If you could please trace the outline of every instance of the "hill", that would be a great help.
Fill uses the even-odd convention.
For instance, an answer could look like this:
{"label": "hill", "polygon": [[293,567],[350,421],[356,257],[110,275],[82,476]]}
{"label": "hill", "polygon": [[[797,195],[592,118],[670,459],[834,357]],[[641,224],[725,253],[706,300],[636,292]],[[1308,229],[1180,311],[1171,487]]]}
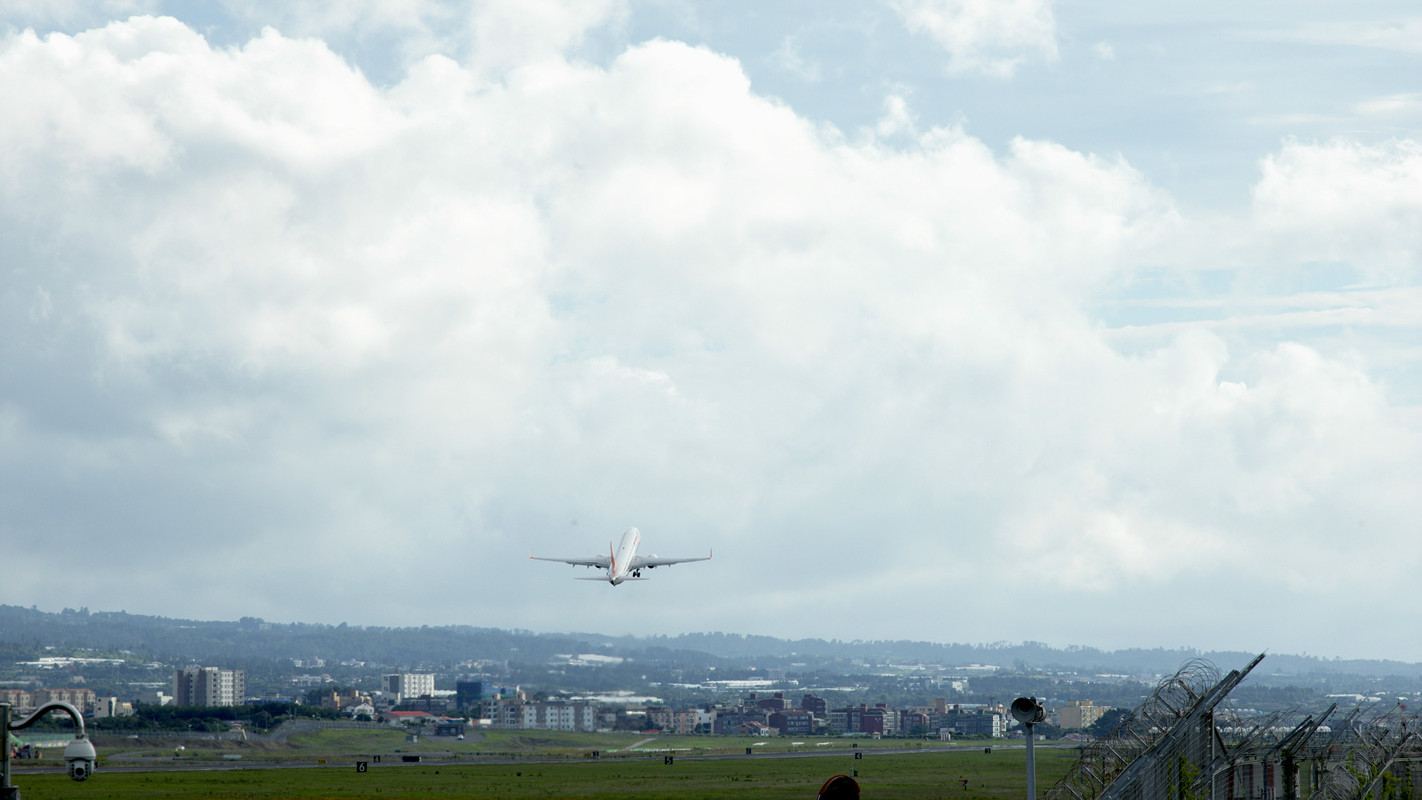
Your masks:
{"label": "hill", "polygon": [[[1254,653],[1171,648],[1106,650],[1087,647],[1054,648],[1038,642],[975,644],[892,641],[791,640],[729,633],[689,633],[676,636],[610,636],[593,633],[545,633],[464,626],[377,627],[269,622],[248,616],[236,621],[199,621],[113,612],[65,609],[57,613],[0,604],[0,664],[31,660],[47,654],[79,652],[110,653],[163,663],[240,663],[255,671],[254,678],[297,662],[348,663],[371,669],[421,669],[448,675],[478,672],[472,665],[498,661],[510,676],[509,665],[531,665],[535,670],[513,670],[520,675],[546,673],[546,664],[572,654],[596,654],[635,664],[644,681],[649,667],[668,680],[716,673],[722,677],[796,673],[823,678],[880,672],[886,667],[966,668],[976,664],[973,675],[1045,674],[1092,681],[1103,675],[1122,675],[1150,682],[1193,658],[1205,658],[1225,668],[1247,662]],[[1320,691],[1376,691],[1413,690],[1422,685],[1422,664],[1395,661],[1327,659],[1304,655],[1271,654],[1254,680],[1269,686],[1308,685]],[[608,670],[599,684],[616,680],[619,670]]]}

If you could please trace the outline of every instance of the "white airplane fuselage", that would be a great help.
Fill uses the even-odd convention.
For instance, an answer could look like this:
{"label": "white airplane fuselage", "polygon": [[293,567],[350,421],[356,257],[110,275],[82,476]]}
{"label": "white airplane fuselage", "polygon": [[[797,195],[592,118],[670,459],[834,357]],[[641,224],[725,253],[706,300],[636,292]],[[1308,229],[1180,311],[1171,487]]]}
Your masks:
{"label": "white airplane fuselage", "polygon": [[618,585],[631,576],[633,572],[630,568],[636,555],[636,550],[640,543],[640,533],[637,528],[631,527],[626,530],[614,549],[610,542],[611,563],[607,571],[607,579],[613,586]]}

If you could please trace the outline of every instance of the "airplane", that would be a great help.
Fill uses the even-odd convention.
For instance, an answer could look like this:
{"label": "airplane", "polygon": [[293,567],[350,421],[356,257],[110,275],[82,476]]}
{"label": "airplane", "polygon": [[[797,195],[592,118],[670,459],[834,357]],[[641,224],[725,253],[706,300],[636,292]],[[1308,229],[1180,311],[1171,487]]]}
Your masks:
{"label": "airplane", "polygon": [[647,580],[641,576],[642,569],[652,569],[656,567],[689,562],[711,560],[711,554],[704,558],[663,558],[655,555],[643,556],[635,555],[640,541],[640,533],[636,527],[626,529],[616,548],[609,542],[609,555],[584,558],[554,558],[530,556],[530,559],[559,562],[579,566],[586,566],[605,570],[605,577],[585,577],[578,580],[606,581],[615,586],[629,580]]}

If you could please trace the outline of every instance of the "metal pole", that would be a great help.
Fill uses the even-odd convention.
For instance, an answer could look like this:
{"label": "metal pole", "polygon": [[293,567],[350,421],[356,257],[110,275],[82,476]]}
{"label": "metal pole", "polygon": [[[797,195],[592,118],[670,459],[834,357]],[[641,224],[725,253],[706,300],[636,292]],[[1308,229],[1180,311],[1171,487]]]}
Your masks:
{"label": "metal pole", "polygon": [[[76,776],[71,764],[71,776],[76,780],[83,780],[88,777],[96,757],[91,744],[87,739],[82,714],[68,702],[52,701],[42,705],[31,715],[15,723],[10,722],[12,708],[10,704],[0,704],[0,800],[19,800],[20,792],[11,782],[10,731],[25,729],[51,711],[58,710],[69,714],[77,729],[75,740],[65,750],[65,761],[78,761],[85,764],[83,777]],[[88,753],[77,753],[71,758],[71,749],[81,742]]]}
{"label": "metal pole", "polygon": [[19,792],[11,785],[10,721],[11,711],[12,706],[7,703],[0,703],[0,800],[19,800]]}
{"label": "metal pole", "polygon": [[1035,762],[1034,757],[1034,726],[1030,723],[1024,723],[1026,730],[1026,756],[1027,778],[1027,800],[1036,800]]}
{"label": "metal pole", "polygon": [[1035,764],[1034,753],[1034,724],[1045,721],[1045,710],[1039,702],[1034,697],[1020,697],[1013,701],[1010,710],[1012,717],[1024,726],[1026,733],[1027,772],[1028,778],[1028,800],[1036,800]]}

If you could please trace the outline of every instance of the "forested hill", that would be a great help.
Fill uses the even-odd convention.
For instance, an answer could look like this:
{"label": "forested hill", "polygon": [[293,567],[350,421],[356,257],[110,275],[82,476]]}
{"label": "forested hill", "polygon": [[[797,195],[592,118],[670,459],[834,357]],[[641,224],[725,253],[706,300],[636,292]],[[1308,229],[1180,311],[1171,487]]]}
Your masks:
{"label": "forested hill", "polygon": [[[990,665],[1011,669],[1060,669],[1086,673],[1169,674],[1190,658],[1205,657],[1226,670],[1244,664],[1255,654],[1247,652],[1203,652],[1186,648],[1106,650],[1083,647],[1053,648],[1041,643],[946,644],[916,641],[849,641],[810,639],[791,640],[723,633],[694,633],[675,636],[618,637],[589,633],[548,634],[467,626],[378,627],[300,623],[272,623],[249,617],[234,621],[197,621],[112,612],[65,609],[57,613],[0,604],[0,659],[20,660],[44,654],[44,648],[127,651],[165,661],[199,661],[237,657],[348,660],[394,665],[453,664],[485,658],[538,664],[559,654],[592,653],[688,666],[723,664],[800,664],[812,669],[846,669],[855,664],[938,664],[950,666]],[[1422,664],[1377,660],[1348,660],[1270,653],[1264,672],[1281,675],[1344,674],[1361,676],[1422,678]]]}
{"label": "forested hill", "polygon": [[126,650],[167,661],[202,660],[260,655],[266,658],[353,660],[387,664],[453,663],[478,658],[512,658],[532,662],[543,661],[557,653],[602,652],[602,637],[551,635],[464,626],[390,628],[300,623],[271,623],[247,616],[237,621],[197,621],[114,612],[64,611],[57,613],[0,605],[0,641],[29,649],[41,647]]}
{"label": "forested hill", "polygon": [[[950,644],[919,641],[848,641],[813,639],[787,640],[770,637],[719,633],[698,633],[667,637],[647,637],[638,641],[674,649],[703,651],[729,657],[758,658],[768,656],[794,658],[843,659],[953,665],[994,665],[1007,668],[1061,669],[1085,672],[1144,674],[1169,674],[1191,658],[1205,658],[1225,670],[1247,664],[1259,651],[1203,651],[1191,648],[1139,648],[1108,650],[1079,646],[1055,648],[1041,642],[970,644]],[[1286,674],[1345,674],[1367,676],[1397,676],[1422,678],[1422,663],[1371,659],[1326,659],[1318,657],[1268,653],[1264,672]]]}

